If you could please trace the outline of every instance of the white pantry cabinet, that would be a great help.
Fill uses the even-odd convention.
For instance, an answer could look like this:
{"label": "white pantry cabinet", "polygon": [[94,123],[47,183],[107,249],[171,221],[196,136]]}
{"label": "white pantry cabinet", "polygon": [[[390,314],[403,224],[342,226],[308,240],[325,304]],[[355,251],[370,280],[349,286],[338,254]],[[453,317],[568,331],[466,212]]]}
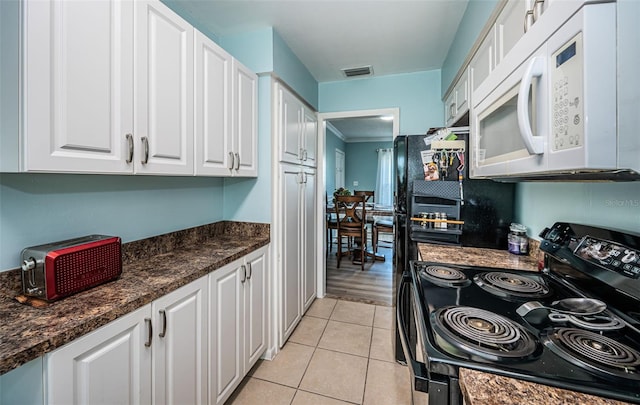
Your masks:
{"label": "white pantry cabinet", "polygon": [[195,31],[195,175],[257,177],[257,76],[199,31]]}
{"label": "white pantry cabinet", "polygon": [[279,210],[281,229],[279,241],[281,264],[280,286],[281,292],[279,306],[280,316],[279,343],[282,347],[316,296],[316,248],[315,215],[316,173],[315,169],[301,166],[282,163],[280,167],[279,180],[280,188],[278,192],[280,206]]}
{"label": "white pantry cabinet", "polygon": [[50,353],[45,356],[47,404],[139,404],[144,403],[165,404],[206,404],[207,376],[207,319],[208,285],[206,276],[189,284]]}
{"label": "white pantry cabinet", "polygon": [[268,250],[264,247],[210,274],[209,279],[210,300],[209,305],[210,316],[209,347],[209,368],[210,372],[209,403],[221,404],[225,402],[266,349],[267,345],[267,313],[268,303],[267,298]]}
{"label": "white pantry cabinet", "polygon": [[313,167],[316,167],[317,131],[317,118],[314,112],[304,105],[294,94],[278,82],[275,86],[278,99],[278,124],[279,132],[278,136],[279,142],[279,161],[285,162]]}

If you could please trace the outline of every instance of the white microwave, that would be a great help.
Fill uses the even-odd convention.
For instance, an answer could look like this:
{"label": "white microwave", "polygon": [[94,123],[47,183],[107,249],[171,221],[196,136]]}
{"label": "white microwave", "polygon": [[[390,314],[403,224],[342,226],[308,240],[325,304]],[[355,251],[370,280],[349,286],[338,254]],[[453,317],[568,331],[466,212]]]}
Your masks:
{"label": "white microwave", "polygon": [[[473,105],[470,120],[471,160],[470,175],[475,178],[532,179],[552,176],[565,179],[576,175],[580,178],[605,178],[622,174],[636,177],[640,171],[640,162],[634,167],[619,167],[620,154],[638,152],[620,150],[618,143],[617,122],[616,3],[586,4],[574,10],[561,8],[568,2],[555,2],[471,96]],[[637,133],[625,135],[639,138]]]}

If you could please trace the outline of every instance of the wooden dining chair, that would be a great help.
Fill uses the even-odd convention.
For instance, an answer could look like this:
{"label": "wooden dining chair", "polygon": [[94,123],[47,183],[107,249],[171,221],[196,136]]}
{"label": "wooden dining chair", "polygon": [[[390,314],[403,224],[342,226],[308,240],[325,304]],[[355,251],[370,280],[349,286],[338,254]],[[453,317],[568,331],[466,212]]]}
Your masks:
{"label": "wooden dining chair", "polygon": [[388,233],[393,234],[394,229],[393,222],[393,217],[376,217],[374,219],[372,237],[372,242],[373,252],[377,253],[378,244],[379,240],[379,233]]}
{"label": "wooden dining chair", "polygon": [[336,230],[336,232],[338,227],[336,214],[334,208],[329,209],[328,197],[325,193],[326,226],[327,240],[327,254],[332,251],[333,239],[333,231]]}
{"label": "wooden dining chair", "polygon": [[360,196],[364,196],[365,198],[365,203],[373,203],[374,201],[374,196],[375,192],[373,191],[355,190],[353,195]]}
{"label": "wooden dining chair", "polygon": [[352,253],[356,258],[356,251],[346,252],[342,252],[342,239],[345,237],[354,239],[354,247],[357,246],[362,271],[364,269],[364,263],[366,259],[366,245],[367,237],[365,223],[366,213],[365,200],[365,196],[347,196],[335,195],[335,207],[338,225],[337,230],[338,237],[337,250],[337,268],[339,268],[342,256]]}

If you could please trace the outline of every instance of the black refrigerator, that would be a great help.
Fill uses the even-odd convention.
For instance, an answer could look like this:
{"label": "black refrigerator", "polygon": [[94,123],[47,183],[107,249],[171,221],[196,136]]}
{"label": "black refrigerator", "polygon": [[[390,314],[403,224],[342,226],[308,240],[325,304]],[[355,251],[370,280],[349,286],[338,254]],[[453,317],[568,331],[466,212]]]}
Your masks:
{"label": "black refrigerator", "polygon": [[[427,176],[427,162],[433,155],[430,141],[439,129],[435,128],[422,135],[400,135],[394,139],[395,180],[394,207],[394,289],[396,293],[403,274],[409,269],[409,260],[417,260],[417,242],[507,250],[507,238],[510,224],[514,218],[515,184],[482,179],[468,179],[468,127],[447,128],[458,141],[464,141],[464,158],[459,160],[457,156],[447,158],[448,170],[438,169],[438,179],[426,181]],[[433,228],[433,223],[421,223],[410,219],[428,214],[424,211],[442,211],[448,214],[447,218],[462,221],[464,225],[452,225],[445,231]],[[395,348],[396,358],[399,362],[405,363],[399,336],[396,330]],[[461,170],[462,178],[460,186],[458,169],[462,160],[465,165]],[[444,158],[440,156],[434,160],[442,162]],[[414,325],[408,319],[406,325]]]}

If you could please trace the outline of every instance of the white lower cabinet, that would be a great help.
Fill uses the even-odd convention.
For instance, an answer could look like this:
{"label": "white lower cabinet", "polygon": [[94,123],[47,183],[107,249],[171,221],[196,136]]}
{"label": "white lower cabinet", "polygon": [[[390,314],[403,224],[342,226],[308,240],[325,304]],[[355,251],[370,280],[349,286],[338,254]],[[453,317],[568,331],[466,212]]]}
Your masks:
{"label": "white lower cabinet", "polygon": [[221,404],[226,401],[267,347],[267,271],[268,267],[267,248],[263,248],[210,274],[210,303],[209,310],[211,315],[209,357],[210,383],[209,403]]}
{"label": "white lower cabinet", "polygon": [[152,345],[152,393],[152,404],[207,404],[207,360],[208,346],[207,342],[208,324],[208,277],[203,277],[153,302],[152,307],[154,333]]}
{"label": "white lower cabinet", "polygon": [[151,305],[146,305],[138,310],[108,324],[95,331],[72,342],[46,355],[45,359],[47,403],[52,405],[89,404],[140,404],[151,403],[151,379],[152,373],[151,364],[152,348],[146,344],[151,343],[150,330]]}
{"label": "white lower cabinet", "polygon": [[207,404],[207,343],[208,277],[205,276],[121,318],[46,355],[45,359],[47,404]]}

